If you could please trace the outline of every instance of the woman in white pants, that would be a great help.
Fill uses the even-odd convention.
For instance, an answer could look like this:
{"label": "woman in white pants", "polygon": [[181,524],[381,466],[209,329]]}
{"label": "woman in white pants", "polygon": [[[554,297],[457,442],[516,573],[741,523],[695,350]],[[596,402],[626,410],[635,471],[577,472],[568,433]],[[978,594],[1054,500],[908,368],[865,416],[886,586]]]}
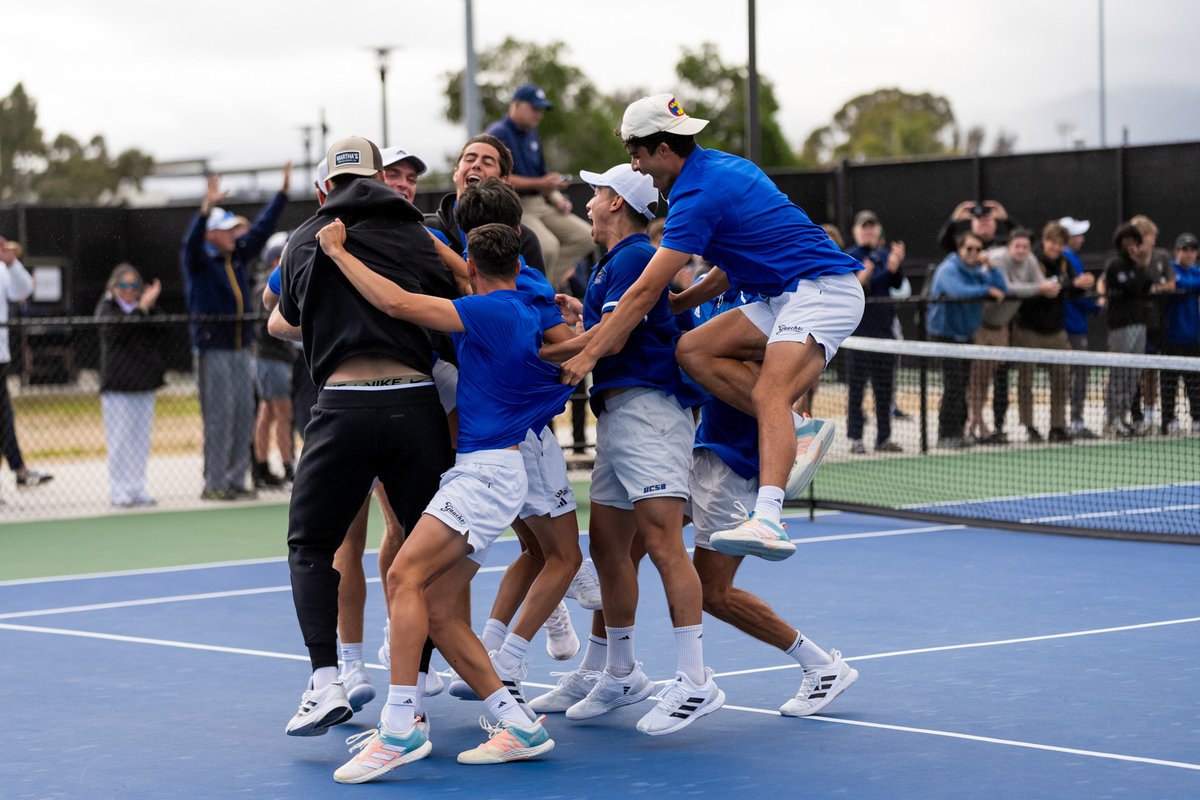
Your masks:
{"label": "woman in white pants", "polygon": [[150,447],[156,389],[163,385],[163,363],[159,346],[159,331],[141,322],[151,313],[162,288],[158,280],[145,284],[138,270],[124,262],[114,269],[106,285],[106,292],[96,307],[95,318],[102,320],[113,320],[115,324],[100,326],[101,380],[101,403],[105,427],[111,503],[118,508],[155,505],[155,499],[145,490],[145,476]]}

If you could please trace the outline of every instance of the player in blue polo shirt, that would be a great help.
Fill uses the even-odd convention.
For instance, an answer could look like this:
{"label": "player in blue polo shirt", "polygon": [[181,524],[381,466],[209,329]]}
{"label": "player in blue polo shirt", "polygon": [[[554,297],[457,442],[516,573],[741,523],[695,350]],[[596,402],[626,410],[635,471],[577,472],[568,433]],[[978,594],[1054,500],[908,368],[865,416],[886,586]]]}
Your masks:
{"label": "player in blue polo shirt", "polygon": [[[565,711],[570,720],[588,719],[649,697],[654,687],[635,658],[634,634],[638,595],[636,564],[630,556],[630,547],[636,532],[661,577],[671,611],[677,658],[676,680],[660,695],[657,705],[638,722],[638,730],[651,735],[668,734],[719,708],[725,699],[702,660],[702,593],[699,579],[682,543],[682,524],[694,430],[691,407],[700,401],[683,381],[673,355],[678,334],[665,287],[636,327],[611,345],[595,366],[591,399],[597,418],[596,458],[592,474],[590,539],[592,555],[601,584],[607,640],[606,665],[587,692]],[[609,250],[592,272],[583,305],[583,319],[588,332],[570,342],[545,347],[542,356],[555,361],[580,352],[624,306],[626,294],[655,254],[645,230],[659,197],[650,178],[622,164],[602,174],[582,173],[596,191],[588,206],[593,238]]]}
{"label": "player in blue polo shirt", "polygon": [[542,325],[526,294],[515,289],[520,237],[511,227],[497,224],[483,225],[468,234],[469,276],[475,294],[452,301],[409,293],[381,277],[344,249],[345,228],[338,219],[318,232],[322,248],[365,299],[389,315],[427,328],[451,333],[461,370],[457,390],[459,421],[456,460],[389,570],[389,618],[391,622],[391,687],[378,727],[348,740],[357,755],[335,772],[335,781],[363,783],[429,754],[426,722],[414,716],[419,659],[426,635],[431,635],[442,652],[484,701],[497,725],[485,724],[489,740],[459,755],[460,764],[488,764],[527,759],[549,751],[555,746],[539,720],[534,720],[498,678],[480,641],[456,612],[457,599],[481,565],[488,547],[507,527],[523,505],[527,490],[524,463],[518,447],[532,427],[563,406],[571,391],[557,380],[557,369],[537,357],[542,343]]}
{"label": "player in blue polo shirt", "polygon": [[[708,123],[688,116],[673,96],[663,94],[637,100],[625,110],[620,132],[634,169],[650,176],[670,202],[662,244],[605,325],[579,355],[563,364],[563,380],[577,384],[608,351],[642,321],[672,277],[695,253],[720,266],[672,300],[673,310],[687,309],[735,288],[762,298],[683,335],[676,352],[679,363],[702,387],[739,410],[756,417],[759,425],[760,482],[753,513],[745,522],[725,534],[724,553],[761,555],[786,549],[787,536],[779,520],[785,493],[795,497],[805,488],[833,436],[832,424],[796,426],[791,403],[815,385],[822,370],[860,321],[865,303],[862,288],[854,273],[863,266],[845,254],[752,163],[729,154],[697,147],[694,138]],[[762,370],[756,375],[745,362],[762,360]]]}

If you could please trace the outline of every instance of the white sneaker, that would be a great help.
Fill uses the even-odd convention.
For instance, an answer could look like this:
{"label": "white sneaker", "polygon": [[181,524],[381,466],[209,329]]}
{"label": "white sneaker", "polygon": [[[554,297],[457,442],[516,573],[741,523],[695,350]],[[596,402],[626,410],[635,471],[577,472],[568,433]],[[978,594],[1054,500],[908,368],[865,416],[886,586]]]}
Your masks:
{"label": "white sneaker", "polygon": [[577,654],[580,648],[580,642],[573,627],[570,615],[565,603],[560,602],[543,625],[547,635],[546,646],[547,653],[555,660],[569,660]]}
{"label": "white sneaker", "polygon": [[653,693],[654,685],[644,672],[639,661],[629,675],[618,678],[606,672],[601,672],[594,685],[583,699],[570,706],[566,711],[566,718],[573,720],[584,720],[596,717],[620,707],[637,703],[647,698]]}
{"label": "white sneaker", "polygon": [[794,698],[780,707],[780,713],[785,716],[808,716],[819,712],[846,689],[855,683],[859,675],[857,671],[846,664],[837,650],[831,650],[830,654],[833,658],[833,663],[825,665],[804,666],[802,682]]}
{"label": "white sneaker", "polygon": [[601,672],[579,668],[565,673],[552,671],[551,676],[560,676],[557,686],[552,690],[529,701],[529,709],[537,714],[564,712],[573,705],[588,696],[592,688],[600,678]]}
{"label": "white sneaker", "polygon": [[696,685],[684,673],[677,673],[676,678],[661,694],[655,707],[638,722],[637,727],[639,731],[653,736],[670,734],[684,728],[700,717],[718,710],[725,703],[725,694],[718,688],[713,679],[713,669],[705,668],[705,683]]}
{"label": "white sneaker", "polygon": [[796,551],[796,547],[790,540],[783,524],[777,524],[769,520],[757,518],[752,513],[748,513],[740,501],[735,501],[736,513],[731,514],[731,518],[741,521],[736,527],[715,533],[710,538],[710,544],[713,550],[731,556],[755,556],[771,561],[780,561],[789,557]]}
{"label": "white sneaker", "polygon": [[589,558],[584,560],[567,590],[566,596],[574,599],[584,608],[588,610],[598,610],[602,608],[601,594],[598,580],[595,574],[593,561]]}
{"label": "white sneaker", "polygon": [[788,477],[785,489],[785,499],[797,499],[810,484],[822,460],[827,452],[835,436],[836,428],[832,421],[806,418],[796,430],[797,446],[796,457]]}
{"label": "white sneaker", "polygon": [[383,641],[379,649],[378,654],[379,661],[385,669],[390,669],[390,623],[385,621],[383,628]]}
{"label": "white sneaker", "polygon": [[338,679],[345,687],[347,699],[354,714],[360,712],[365,705],[376,697],[376,691],[371,683],[368,673],[362,661],[351,661],[344,665]]}
{"label": "white sneaker", "polygon": [[445,690],[446,685],[441,675],[431,668],[426,676],[423,692],[426,697],[436,696]]}
{"label": "white sneaker", "polygon": [[522,682],[527,676],[529,668],[529,662],[523,661],[514,669],[509,669],[498,662],[498,651],[493,651],[489,656],[493,669],[503,685],[522,709],[528,711],[528,705],[524,696]]}
{"label": "white sneaker", "polygon": [[448,691],[450,695],[459,699],[474,701],[481,700],[474,690],[455,672],[451,671]]}
{"label": "white sneaker", "polygon": [[304,691],[299,709],[287,724],[285,734],[292,736],[317,736],[326,734],[329,728],[351,719],[353,712],[347,697],[344,685],[339,681],[335,681],[319,691],[311,689]]}

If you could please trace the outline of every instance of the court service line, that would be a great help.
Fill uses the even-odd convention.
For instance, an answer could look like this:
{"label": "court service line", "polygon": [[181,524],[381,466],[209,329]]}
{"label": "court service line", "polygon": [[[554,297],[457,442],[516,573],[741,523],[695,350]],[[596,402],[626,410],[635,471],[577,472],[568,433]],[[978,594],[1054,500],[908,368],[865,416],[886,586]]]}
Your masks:
{"label": "court service line", "polygon": [[1186,510],[1193,510],[1200,509],[1200,503],[1183,504],[1145,508],[1126,509],[1105,511],[1022,519],[1021,522],[1025,524],[1036,523],[1047,523],[1078,520],[1129,516],[1165,513]]}
{"label": "court service line", "polygon": [[[919,734],[949,738],[1074,755],[1200,771],[1200,764],[1191,763],[1050,745],[953,732],[865,721],[814,715],[807,719],[831,723],[884,730]],[[723,708],[740,711],[780,716],[780,712],[726,704]]]}
{"label": "court service line", "polygon": [[[1200,622],[1200,617],[1193,617],[1104,628],[1075,631],[1008,639],[940,646],[844,657],[845,662],[864,661],[901,656],[969,649],[1026,643],[1103,634]],[[735,676],[798,668],[798,664],[791,664],[715,673],[714,677]]]}

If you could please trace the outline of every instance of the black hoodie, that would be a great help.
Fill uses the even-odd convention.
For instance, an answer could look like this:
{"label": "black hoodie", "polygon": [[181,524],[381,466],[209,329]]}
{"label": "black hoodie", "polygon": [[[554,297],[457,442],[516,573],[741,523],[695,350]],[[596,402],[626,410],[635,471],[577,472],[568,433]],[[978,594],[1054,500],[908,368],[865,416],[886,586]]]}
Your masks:
{"label": "black hoodie", "polygon": [[282,263],[280,310],[287,323],[301,328],[304,352],[314,382],[320,388],[341,362],[360,354],[391,358],[428,375],[432,369],[432,348],[428,331],[415,325],[391,318],[365,300],[318,245],[316,232],[338,217],[347,226],[346,250],[372,269],[408,291],[453,299],[459,295],[452,275],[437,255],[420,211],[380,181],[363,177],[333,190],[325,204],[292,234]]}

